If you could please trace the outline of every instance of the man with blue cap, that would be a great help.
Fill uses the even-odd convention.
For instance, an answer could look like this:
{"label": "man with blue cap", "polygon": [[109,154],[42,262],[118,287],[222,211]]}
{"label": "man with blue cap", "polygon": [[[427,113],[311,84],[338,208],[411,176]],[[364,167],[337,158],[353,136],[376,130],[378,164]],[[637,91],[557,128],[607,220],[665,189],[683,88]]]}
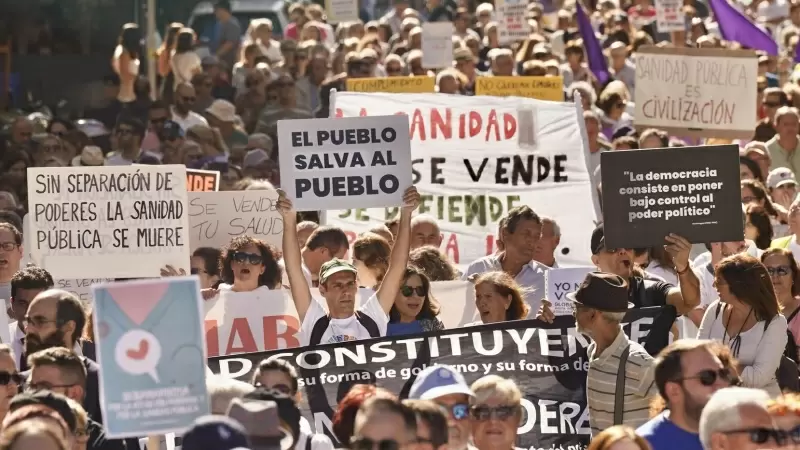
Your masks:
{"label": "man with blue cap", "polygon": [[448,424],[448,450],[464,450],[472,448],[469,444],[471,436],[471,427],[469,419],[469,401],[474,395],[462,374],[453,367],[446,365],[435,365],[426,368],[419,373],[413,383],[409,393],[409,399],[431,400],[447,410]]}

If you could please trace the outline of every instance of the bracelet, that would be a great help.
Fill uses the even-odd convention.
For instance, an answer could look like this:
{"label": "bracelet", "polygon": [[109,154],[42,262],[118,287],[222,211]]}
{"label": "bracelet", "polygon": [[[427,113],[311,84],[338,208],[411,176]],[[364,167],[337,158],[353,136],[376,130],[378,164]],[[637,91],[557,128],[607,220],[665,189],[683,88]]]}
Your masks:
{"label": "bracelet", "polygon": [[679,269],[675,268],[678,275],[681,275],[685,273],[689,270],[690,265],[688,263],[687,266],[682,270],[677,270]]}

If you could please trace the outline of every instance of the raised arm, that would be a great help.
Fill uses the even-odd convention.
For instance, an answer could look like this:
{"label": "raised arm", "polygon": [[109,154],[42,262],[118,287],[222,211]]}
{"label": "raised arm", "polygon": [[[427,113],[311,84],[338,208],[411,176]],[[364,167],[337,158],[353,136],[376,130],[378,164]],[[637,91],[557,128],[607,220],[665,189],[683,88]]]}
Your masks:
{"label": "raised arm", "polygon": [[302,269],[302,260],[297,237],[297,225],[296,212],[293,207],[291,200],[287,198],[284,191],[278,190],[279,196],[277,207],[283,218],[284,224],[284,230],[282,239],[284,264],[290,285],[291,294],[301,323],[304,319],[307,312],[311,304],[312,298],[310,290]]}
{"label": "raised arm", "polygon": [[388,270],[383,280],[376,293],[378,300],[384,310],[388,315],[393,305],[396,297],[402,285],[410,249],[411,217],[414,211],[418,206],[420,202],[420,196],[415,187],[412,186],[405,191],[400,216],[399,230],[391,252],[389,266]]}

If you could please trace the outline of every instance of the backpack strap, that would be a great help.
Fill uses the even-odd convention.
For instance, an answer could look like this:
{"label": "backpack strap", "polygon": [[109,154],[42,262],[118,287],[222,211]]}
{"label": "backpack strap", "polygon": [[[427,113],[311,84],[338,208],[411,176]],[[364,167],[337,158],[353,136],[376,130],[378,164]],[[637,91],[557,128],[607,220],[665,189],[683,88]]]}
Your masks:
{"label": "backpack strap", "polygon": [[381,333],[377,324],[371,317],[357,310],[355,314],[357,320],[368,332],[370,336],[374,338],[381,337]]}
{"label": "backpack strap", "polygon": [[715,309],[715,318],[716,320],[719,316],[722,308],[722,303],[720,302],[719,301]]}
{"label": "backpack strap", "polygon": [[787,319],[787,323],[790,323],[794,318],[800,311],[800,307],[797,307]]}
{"label": "backpack strap", "polygon": [[309,345],[318,345],[321,341],[322,338],[330,323],[331,318],[332,317],[328,314],[319,319],[313,326],[311,334],[309,341]]}
{"label": "backpack strap", "polygon": [[614,425],[623,425],[624,408],[625,386],[626,377],[625,373],[629,354],[630,344],[629,344],[624,348],[620,358],[620,364],[617,372],[615,393],[614,414]]}

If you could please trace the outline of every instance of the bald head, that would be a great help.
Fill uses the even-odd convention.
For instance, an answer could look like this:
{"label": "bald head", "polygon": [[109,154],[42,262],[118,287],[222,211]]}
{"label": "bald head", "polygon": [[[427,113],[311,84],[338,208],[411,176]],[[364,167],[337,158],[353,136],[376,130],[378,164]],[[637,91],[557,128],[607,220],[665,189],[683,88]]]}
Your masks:
{"label": "bald head", "polygon": [[11,124],[11,139],[14,144],[23,145],[30,143],[33,135],[33,122],[26,117],[19,117]]}
{"label": "bald head", "polygon": [[[57,345],[62,345],[69,349],[73,347],[76,341],[81,337],[86,321],[85,313],[83,305],[77,296],[67,291],[56,289],[49,289],[38,294],[29,305],[27,314],[26,345],[31,342],[34,346],[48,344],[47,348]],[[53,335],[57,336],[63,334],[63,344],[57,344],[53,339]],[[33,353],[26,350],[26,354]]]}

